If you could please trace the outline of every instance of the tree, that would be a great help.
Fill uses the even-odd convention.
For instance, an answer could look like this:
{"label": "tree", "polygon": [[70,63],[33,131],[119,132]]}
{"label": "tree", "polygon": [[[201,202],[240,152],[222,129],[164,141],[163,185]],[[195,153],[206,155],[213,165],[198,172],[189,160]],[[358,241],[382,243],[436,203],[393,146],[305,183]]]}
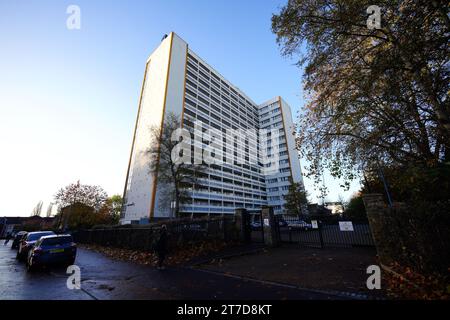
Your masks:
{"label": "tree", "polygon": [[365,208],[361,194],[356,194],[358,195],[353,196],[348,203],[344,212],[344,217],[350,219],[366,219],[367,217],[366,211]]}
{"label": "tree", "polygon": [[303,187],[300,183],[291,183],[289,187],[288,194],[284,195],[285,202],[284,207],[288,213],[302,214],[307,206],[308,205],[307,194]]}
{"label": "tree", "polygon": [[380,29],[369,29],[366,23],[368,16],[366,11],[373,1],[358,0],[350,1],[326,0],[291,0],[281,10],[279,14],[272,17],[272,27],[284,55],[292,56],[300,53],[299,66],[305,66],[304,79],[308,102],[299,122],[299,137],[297,142],[302,156],[309,161],[308,175],[314,177],[318,183],[324,168],[328,168],[333,176],[344,179],[346,188],[359,171],[373,171],[381,167],[392,167],[396,168],[415,167],[423,169],[444,165],[448,167],[450,162],[450,108],[448,93],[450,88],[449,75],[449,40],[450,24],[447,1],[399,1],[387,0],[378,2],[382,11]]}
{"label": "tree", "polygon": [[42,212],[43,201],[39,201],[37,205],[34,207],[31,215],[34,216],[40,216]]}
{"label": "tree", "polygon": [[340,194],[338,194],[338,201],[342,206],[342,210],[344,210],[345,211],[347,203],[345,202],[344,197]]}
{"label": "tree", "polygon": [[48,208],[47,206],[46,217],[51,217],[52,212],[54,204],[53,203],[49,203]]}
{"label": "tree", "polygon": [[[181,125],[177,116],[172,113],[168,113],[165,119],[163,127],[157,126],[150,127],[150,133],[152,144],[147,151],[150,159],[149,166],[149,171],[163,184],[168,186],[162,190],[162,198],[161,205],[168,206],[168,202],[174,201],[175,205],[174,212],[177,218],[179,215],[180,205],[190,199],[188,194],[189,189],[194,190],[199,178],[205,170],[205,166],[193,164],[192,158],[187,163],[179,161],[181,154],[179,149],[179,143],[183,138],[178,139],[176,130],[180,129]],[[172,138],[176,135],[177,140]]]}
{"label": "tree", "polygon": [[[396,166],[388,166],[383,168],[383,174],[387,180],[390,196],[397,202],[420,202],[427,201],[432,202],[448,200],[450,195],[450,166],[443,164],[435,167],[427,168],[423,168],[411,166],[400,169]],[[380,193],[386,196],[385,187],[379,176],[379,172],[375,171],[365,172],[361,191],[364,193]]]}
{"label": "tree", "polygon": [[86,185],[80,184],[80,180],[76,183],[73,183],[59,190],[54,197],[55,201],[61,208],[69,206],[75,204],[83,204],[87,206],[91,207],[95,210],[99,210],[103,205],[108,198],[107,194],[101,187],[97,186]]}
{"label": "tree", "polygon": [[122,205],[123,201],[122,196],[118,195],[113,195],[107,199],[105,203],[100,211],[102,213],[107,217],[108,217],[108,224],[118,224],[120,219],[120,214],[122,209]]}
{"label": "tree", "polygon": [[110,220],[109,215],[101,210],[97,211],[91,206],[81,203],[75,203],[61,209],[58,220],[59,222],[58,228],[73,230],[85,229],[89,229],[96,225],[108,224]]}

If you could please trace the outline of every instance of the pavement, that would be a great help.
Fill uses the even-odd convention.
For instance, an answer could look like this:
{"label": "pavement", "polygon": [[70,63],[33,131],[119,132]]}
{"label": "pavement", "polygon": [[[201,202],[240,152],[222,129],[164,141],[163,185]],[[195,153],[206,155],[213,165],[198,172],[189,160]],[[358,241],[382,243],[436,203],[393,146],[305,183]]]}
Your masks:
{"label": "pavement", "polygon": [[[367,271],[368,266],[378,264],[376,257],[376,249],[369,247],[337,248],[315,248],[301,247],[297,244],[283,244],[283,246],[275,248],[265,248],[252,254],[218,258],[202,264],[196,267],[216,273],[222,273],[248,279],[260,280],[293,286],[304,289],[317,290],[360,299],[385,299],[385,290],[369,290],[366,284],[368,276]],[[383,287],[384,279],[382,274],[381,281]]]}
{"label": "pavement", "polygon": [[66,283],[68,276],[65,269],[60,267],[28,273],[23,263],[18,262],[15,258],[15,250],[10,250],[10,244],[5,247],[1,241],[0,246],[0,300],[14,300],[18,299],[31,300],[45,299],[68,300],[109,300],[113,299],[130,300],[142,300],[203,299],[207,300],[216,299],[259,300],[269,299],[280,300],[337,300],[350,298],[319,291],[299,289],[292,286],[235,276],[224,273],[218,273],[200,269],[183,267],[175,268],[170,268],[160,271],[150,267],[127,262],[114,260],[99,253],[79,248],[75,264],[81,268],[81,289],[68,289]]}

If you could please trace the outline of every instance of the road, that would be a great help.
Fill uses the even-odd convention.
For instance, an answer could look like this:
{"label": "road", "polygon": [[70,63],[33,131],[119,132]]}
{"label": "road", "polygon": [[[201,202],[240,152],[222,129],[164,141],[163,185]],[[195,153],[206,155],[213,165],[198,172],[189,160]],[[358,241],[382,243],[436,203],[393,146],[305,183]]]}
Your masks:
{"label": "road", "polygon": [[319,292],[312,291],[232,277],[224,274],[216,274],[189,268],[171,268],[161,271],[149,267],[127,262],[113,260],[101,254],[79,248],[76,263],[81,268],[81,289],[68,289],[66,285],[67,276],[65,268],[54,268],[31,273],[27,272],[24,264],[19,262],[15,259],[15,251],[0,241],[0,300],[8,300],[23,299],[28,300],[47,299],[81,300],[144,299],[148,300],[157,299],[242,299],[246,300],[255,299],[341,299],[338,297]]}

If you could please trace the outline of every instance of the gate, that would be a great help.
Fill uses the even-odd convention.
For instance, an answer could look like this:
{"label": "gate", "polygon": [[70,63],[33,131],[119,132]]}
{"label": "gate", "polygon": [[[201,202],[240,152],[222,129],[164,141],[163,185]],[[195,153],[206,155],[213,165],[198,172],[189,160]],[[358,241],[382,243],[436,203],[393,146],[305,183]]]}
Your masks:
{"label": "gate", "polygon": [[259,242],[264,243],[264,235],[263,224],[263,220],[261,212],[257,212],[259,213],[253,213],[249,214],[251,223],[250,221],[251,238],[252,242]]}
{"label": "gate", "polygon": [[318,216],[306,215],[300,215],[296,216],[288,215],[278,215],[276,225],[282,242],[297,243],[303,246],[316,247],[322,248],[325,247],[349,247],[364,246],[369,247],[374,246],[374,244],[369,225],[367,220],[351,220],[343,219],[338,216],[316,215]]}

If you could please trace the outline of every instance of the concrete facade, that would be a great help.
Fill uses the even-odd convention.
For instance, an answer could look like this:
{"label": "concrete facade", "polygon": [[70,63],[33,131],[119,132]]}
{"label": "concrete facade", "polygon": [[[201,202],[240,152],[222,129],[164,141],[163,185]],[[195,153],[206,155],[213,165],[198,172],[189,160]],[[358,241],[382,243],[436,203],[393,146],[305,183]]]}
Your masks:
{"label": "concrete facade", "polygon": [[[203,130],[222,133],[226,139],[228,129],[258,130],[263,129],[277,130],[279,134],[280,147],[275,156],[279,161],[274,172],[268,175],[260,161],[261,147],[250,139],[238,155],[247,161],[241,165],[222,163],[218,165],[210,165],[198,188],[189,190],[190,200],[182,205],[181,212],[186,215],[211,215],[234,214],[235,208],[245,208],[250,212],[258,212],[262,206],[270,205],[274,207],[275,213],[283,213],[283,198],[292,177],[293,181],[303,183],[300,166],[293,133],[293,123],[290,107],[280,96],[259,105],[254,102],[243,92],[223,77],[190,49],[185,41],[172,32],[161,43],[148,59],[146,64],[130,158],[124,192],[124,208],[120,223],[134,223],[150,218],[171,217],[171,209],[162,195],[167,186],[158,185],[156,177],[149,172],[149,159],[146,149],[158,141],[152,141],[149,131],[150,127],[164,125],[165,117],[170,113],[179,117],[181,125],[194,135],[204,133],[196,127],[196,123],[202,122]],[[271,115],[267,117],[265,110],[270,108]],[[267,154],[271,155],[269,144]],[[209,146],[202,143],[203,149]]]}

